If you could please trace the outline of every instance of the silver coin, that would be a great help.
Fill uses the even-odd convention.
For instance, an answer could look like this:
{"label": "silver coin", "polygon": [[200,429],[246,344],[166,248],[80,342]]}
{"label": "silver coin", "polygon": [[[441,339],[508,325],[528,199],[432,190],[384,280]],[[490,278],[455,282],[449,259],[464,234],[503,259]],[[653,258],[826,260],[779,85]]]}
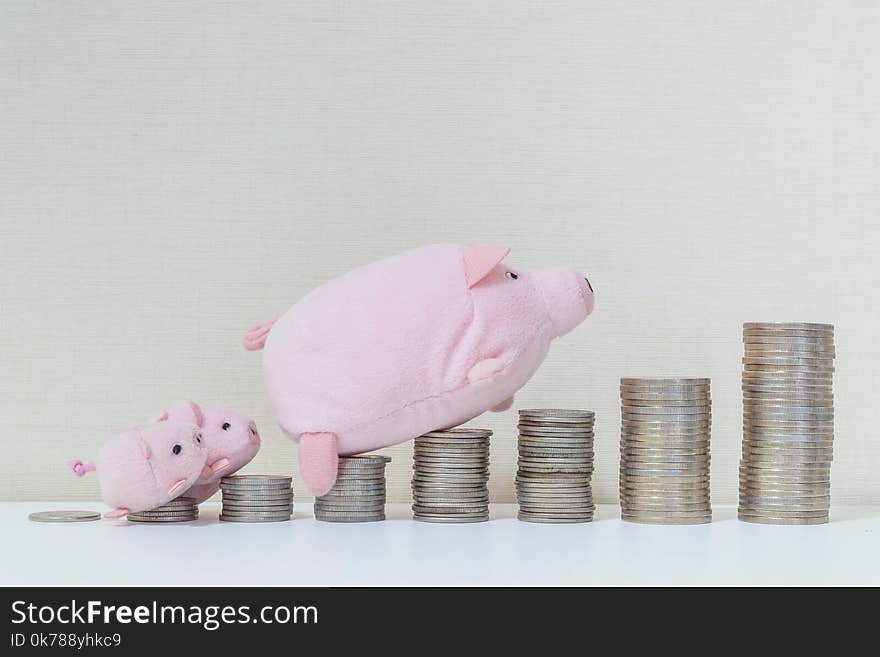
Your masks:
{"label": "silver coin", "polygon": [[358,455],[340,456],[339,459],[340,464],[351,463],[375,463],[386,464],[391,462],[391,457],[377,454],[356,454]]}
{"label": "silver coin", "polygon": [[591,484],[585,484],[578,486],[561,487],[547,486],[534,486],[518,485],[516,488],[517,494],[532,495],[551,495],[569,496],[576,495],[591,494]]}
{"label": "silver coin", "polygon": [[665,505],[648,505],[642,504],[638,505],[621,502],[621,512],[627,516],[648,515],[681,518],[706,517],[712,513],[711,504],[681,505],[677,506],[669,504]]}
{"label": "silver coin", "polygon": [[155,518],[161,518],[190,517],[198,514],[198,509],[185,509],[187,510],[163,511],[159,511],[147,510],[129,513],[128,516],[146,517]]}
{"label": "silver coin", "polygon": [[270,485],[292,485],[292,477],[288,476],[268,475],[233,475],[221,478],[221,484],[246,486],[249,485],[261,486]]}
{"label": "silver coin", "polygon": [[680,525],[703,524],[712,523],[712,518],[711,514],[698,517],[686,518],[671,517],[663,515],[659,516],[642,514],[629,514],[621,513],[621,519],[630,523],[660,525]]}
{"label": "silver coin", "polygon": [[619,496],[619,500],[623,503],[638,505],[638,504],[657,505],[674,507],[678,505],[687,504],[700,504],[705,505],[709,503],[710,497],[708,489],[703,491],[694,492],[693,494],[672,494],[668,492],[646,491],[634,491],[625,489],[620,491]]}
{"label": "silver coin", "polygon": [[166,523],[189,522],[197,520],[199,516],[191,516],[187,517],[183,516],[174,518],[158,518],[135,516],[129,515],[125,518],[130,522],[141,523],[157,523],[162,524]]}
{"label": "silver coin", "polygon": [[357,507],[355,506],[315,506],[313,509],[316,516],[325,513],[344,513],[354,515],[374,515],[385,512],[385,505],[374,505],[372,506]]}
{"label": "silver coin", "polygon": [[592,522],[593,518],[592,514],[586,515],[582,517],[566,518],[559,518],[535,516],[523,513],[518,513],[517,517],[519,521],[534,523],[551,524],[564,524],[585,523]]}
{"label": "silver coin", "polygon": [[36,512],[29,514],[29,520],[36,522],[53,523],[86,522],[101,520],[101,513],[92,511],[76,510],[55,510],[51,511]]}
{"label": "silver coin", "polygon": [[769,344],[792,345],[807,345],[816,344],[821,345],[834,343],[833,335],[824,335],[820,334],[808,337],[798,336],[756,335],[750,333],[748,338],[747,343]]}
{"label": "silver coin", "polygon": [[449,456],[453,457],[477,459],[478,458],[488,458],[490,453],[489,450],[470,448],[452,449],[419,448],[413,451],[414,456],[437,457],[445,457]]}
{"label": "silver coin", "polygon": [[413,488],[435,489],[451,488],[466,489],[478,489],[485,488],[488,482],[488,477],[481,477],[477,478],[460,479],[456,478],[435,478],[431,479],[415,478],[410,482]]}
{"label": "silver coin", "polygon": [[291,516],[291,510],[287,509],[283,509],[276,511],[246,511],[221,509],[220,518],[239,518],[262,519],[271,519],[289,517]]}
{"label": "silver coin", "polygon": [[685,385],[704,385],[708,386],[711,382],[711,378],[687,378],[665,377],[644,377],[640,378],[622,377],[620,380],[620,385],[633,385],[637,386],[644,385],[678,386]]}
{"label": "silver coin", "polygon": [[662,438],[650,438],[640,437],[637,439],[627,436],[623,436],[619,443],[620,447],[631,450],[672,450],[671,453],[691,451],[710,451],[710,441],[708,437],[702,438],[698,440],[666,440]]}
{"label": "silver coin", "polygon": [[221,505],[224,512],[237,511],[260,511],[273,512],[285,510],[291,510],[293,507],[292,503],[261,504],[233,503],[225,502]]}
{"label": "silver coin", "polygon": [[758,510],[740,506],[737,511],[741,514],[753,515],[757,516],[759,515],[767,517],[770,516],[780,518],[813,518],[827,516],[829,512],[828,509],[805,510],[795,509],[774,509]]}
{"label": "silver coin", "polygon": [[835,325],[826,323],[783,322],[748,322],[743,324],[743,331],[757,330],[774,332],[781,330],[807,330],[833,333]]}
{"label": "silver coin", "polygon": [[557,429],[575,432],[590,432],[594,429],[595,422],[593,418],[583,421],[571,421],[539,420],[521,417],[517,425],[520,428],[528,430]]}
{"label": "silver coin", "polygon": [[574,431],[566,429],[559,429],[551,427],[537,428],[527,428],[520,426],[518,428],[519,439],[523,438],[535,440],[547,440],[578,441],[583,442],[594,438],[594,431]]}
{"label": "silver coin", "polygon": [[251,489],[231,490],[222,490],[222,497],[232,499],[240,498],[243,499],[289,499],[293,497],[294,493],[292,489],[277,488],[271,491],[264,491]]}
{"label": "silver coin", "polygon": [[219,520],[224,522],[247,523],[259,523],[282,522],[291,520],[291,515],[274,517],[234,516],[222,514],[219,515]]}
{"label": "silver coin", "polygon": [[448,512],[413,512],[413,518],[424,518],[438,519],[440,520],[450,518],[454,518],[465,519],[470,518],[475,520],[482,519],[488,519],[489,515],[489,510],[487,508],[472,512],[466,512],[454,513],[450,511]]}
{"label": "silver coin", "polygon": [[743,453],[743,459],[751,464],[761,464],[765,463],[773,465],[786,465],[790,464],[795,466],[815,464],[831,464],[833,457],[829,454],[809,454],[773,453],[750,451],[744,448]]}
{"label": "silver coin", "polygon": [[577,486],[562,487],[540,486],[533,486],[519,485],[515,488],[518,494],[533,495],[553,495],[566,496],[586,494],[590,494],[591,490],[591,485],[588,483]]}
{"label": "silver coin", "polygon": [[485,516],[472,517],[458,516],[450,516],[446,517],[432,516],[413,515],[413,520],[420,522],[433,523],[447,523],[451,524],[462,523],[472,523],[485,522],[489,520],[488,512]]}
{"label": "silver coin", "polygon": [[484,470],[489,467],[488,459],[468,460],[458,460],[451,458],[428,458],[417,456],[413,459],[413,463],[427,470],[440,470],[444,469],[461,470]]}
{"label": "silver coin", "polygon": [[467,482],[476,483],[480,483],[488,480],[489,476],[489,472],[482,472],[468,473],[464,472],[458,473],[441,472],[439,473],[430,473],[426,471],[417,471],[413,477],[413,482],[429,484],[449,482],[454,483],[458,482],[463,483]]}
{"label": "silver coin", "polygon": [[453,428],[428,432],[419,438],[435,438],[458,439],[487,439],[493,435],[493,431],[488,429],[482,429],[457,427]]}
{"label": "silver coin", "polygon": [[491,446],[491,441],[488,437],[484,438],[467,438],[463,439],[455,438],[440,438],[426,437],[422,436],[413,441],[414,449],[460,450],[464,451],[469,450],[489,450]]}
{"label": "silver coin", "polygon": [[663,482],[634,482],[625,480],[618,482],[620,492],[625,492],[629,494],[663,495],[682,496],[690,496],[709,493],[710,488],[709,480],[694,482],[675,483]]}
{"label": "silver coin", "polygon": [[621,511],[627,515],[652,516],[659,516],[673,518],[692,518],[703,517],[711,514],[711,509],[677,510],[632,509],[624,509]]}
{"label": "silver coin", "polygon": [[587,421],[595,418],[595,413],[589,410],[571,409],[519,409],[518,414],[520,418],[528,417],[528,418],[551,419],[557,421]]}
{"label": "silver coin", "polygon": [[386,500],[386,494],[355,495],[345,494],[336,494],[332,490],[325,495],[316,497],[315,500],[338,501],[361,501],[365,502],[384,501]]}
{"label": "silver coin", "polygon": [[794,512],[799,511],[823,511],[828,512],[830,505],[830,498],[814,498],[807,500],[795,498],[769,498],[758,496],[741,494],[739,500],[739,508],[745,511],[754,512],[770,511],[774,513],[781,510]]}
{"label": "silver coin", "polygon": [[527,501],[537,503],[558,503],[570,501],[572,502],[577,501],[592,501],[592,493],[588,491],[575,494],[553,494],[548,492],[540,493],[534,493],[518,491],[517,496],[518,500],[523,501]]}
{"label": "silver coin", "polygon": [[316,520],[323,522],[348,523],[375,522],[387,520],[383,512],[382,514],[361,515],[343,516],[332,516],[316,515]]}
{"label": "silver coin", "polygon": [[827,524],[829,521],[829,516],[806,518],[781,518],[770,516],[752,515],[745,513],[738,513],[738,520],[745,522],[763,524],[792,525],[808,525]]}

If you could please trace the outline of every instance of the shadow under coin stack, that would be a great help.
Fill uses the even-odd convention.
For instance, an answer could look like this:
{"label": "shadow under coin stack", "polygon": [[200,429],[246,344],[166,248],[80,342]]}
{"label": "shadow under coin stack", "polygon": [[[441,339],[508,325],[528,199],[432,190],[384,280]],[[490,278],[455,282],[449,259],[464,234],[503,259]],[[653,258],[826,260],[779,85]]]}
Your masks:
{"label": "shadow under coin stack", "polygon": [[222,478],[220,485],[222,493],[222,507],[219,517],[220,521],[246,523],[290,521],[293,511],[293,501],[292,478],[287,476],[253,475],[235,475]]}
{"label": "shadow under coin stack", "polygon": [[127,520],[134,522],[149,523],[169,523],[191,521],[198,519],[199,515],[199,509],[194,498],[186,497],[179,497],[163,505],[150,510],[134,513],[127,514]]}
{"label": "shadow under coin stack", "polygon": [[391,461],[390,457],[379,455],[358,455],[346,457],[339,457],[336,483],[327,494],[315,498],[314,511],[316,520],[330,522],[364,522],[385,520],[386,485],[385,472],[386,464]]}
{"label": "shadow under coin stack", "polygon": [[412,507],[414,519],[426,522],[451,523],[480,522],[489,520],[489,495],[488,490],[490,437],[493,431],[485,429],[456,428],[431,432],[415,439],[412,487],[414,503]]}
{"label": "shadow under coin stack", "polygon": [[518,465],[516,484],[519,507],[518,520],[542,523],[572,523],[592,521],[595,509],[592,498],[591,481],[593,466],[594,413],[589,411],[558,409],[519,410]]}
{"label": "shadow under coin stack", "polygon": [[703,378],[622,378],[620,385],[622,411],[619,484],[620,488],[621,518],[626,521],[650,524],[700,524],[712,522],[709,478],[711,413],[710,380]]}
{"label": "shadow under coin stack", "polygon": [[821,524],[829,521],[830,489],[834,415],[832,380],[835,353],[833,325],[824,324],[790,323],[746,323],[743,328],[744,353],[742,379],[743,401],[743,448],[741,461],[738,518],[743,521],[770,524]]}

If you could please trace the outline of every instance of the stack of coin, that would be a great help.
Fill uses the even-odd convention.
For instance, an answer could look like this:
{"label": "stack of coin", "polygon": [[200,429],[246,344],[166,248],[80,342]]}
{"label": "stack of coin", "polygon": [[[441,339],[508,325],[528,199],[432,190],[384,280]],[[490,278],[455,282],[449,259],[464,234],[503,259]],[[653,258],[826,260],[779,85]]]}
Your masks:
{"label": "stack of coin", "polygon": [[491,430],[457,428],[431,432],[415,439],[412,487],[414,503],[412,507],[414,519],[427,522],[478,522],[489,520],[488,467]]}
{"label": "stack of coin", "polygon": [[589,411],[562,409],[525,409],[519,411],[518,466],[516,485],[519,507],[518,518],[524,521],[546,523],[571,523],[592,521],[595,509],[592,498],[591,481],[593,463],[594,413]]}
{"label": "stack of coin", "polygon": [[705,378],[622,378],[620,384],[622,409],[620,474],[619,478],[622,519],[633,522],[656,524],[699,524],[711,522],[712,516],[709,485],[711,410],[710,380]]}
{"label": "stack of coin", "polygon": [[830,489],[834,416],[832,380],[835,354],[833,325],[794,323],[745,323],[743,329],[744,351],[742,380],[743,400],[743,447],[740,474],[738,518],[743,521],[771,524],[826,524],[829,519]]}
{"label": "stack of coin", "polygon": [[293,501],[292,478],[288,476],[250,475],[235,475],[221,478],[222,503],[221,512],[219,517],[221,521],[246,523],[263,522],[273,522],[290,520],[293,512]]}
{"label": "stack of coin", "polygon": [[127,521],[147,523],[168,523],[190,521],[198,519],[199,513],[198,506],[194,498],[186,497],[179,497],[165,504],[150,510],[127,514]]}
{"label": "stack of coin", "polygon": [[364,522],[385,520],[386,485],[385,474],[385,465],[391,461],[389,457],[378,455],[358,455],[339,458],[336,483],[328,493],[315,499],[314,506],[315,519],[323,521],[332,522]]}

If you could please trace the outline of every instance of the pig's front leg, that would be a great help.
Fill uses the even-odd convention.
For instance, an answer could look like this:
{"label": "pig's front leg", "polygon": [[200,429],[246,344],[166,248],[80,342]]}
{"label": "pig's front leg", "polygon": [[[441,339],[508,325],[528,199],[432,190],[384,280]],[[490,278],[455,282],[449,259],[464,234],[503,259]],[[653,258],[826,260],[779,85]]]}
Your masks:
{"label": "pig's front leg", "polygon": [[309,490],[316,496],[321,496],[325,494],[332,488],[336,481],[338,464],[337,437],[335,433],[329,432],[308,432],[300,435],[299,444],[299,457],[302,476]]}
{"label": "pig's front leg", "polygon": [[[490,358],[478,362],[468,371],[467,378],[469,383],[473,385],[478,385],[491,382],[493,380],[503,372],[506,366],[504,361],[500,358]],[[514,402],[514,397],[512,396],[489,409],[494,412],[502,412],[511,408]]]}

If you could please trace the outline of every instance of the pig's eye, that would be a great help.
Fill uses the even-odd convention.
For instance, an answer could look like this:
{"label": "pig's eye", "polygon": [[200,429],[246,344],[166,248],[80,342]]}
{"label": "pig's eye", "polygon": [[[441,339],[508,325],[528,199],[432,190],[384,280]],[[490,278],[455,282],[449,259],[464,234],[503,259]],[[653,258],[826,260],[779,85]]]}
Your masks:
{"label": "pig's eye", "polygon": [[511,271],[509,271],[505,273],[506,277],[513,280],[517,280],[518,279],[518,275]]}
{"label": "pig's eye", "polygon": [[227,431],[231,427],[230,423],[226,422],[221,426],[222,430]]}
{"label": "pig's eye", "polygon": [[182,450],[182,446],[179,444],[175,444],[172,448],[172,452],[175,456],[180,454]]}

